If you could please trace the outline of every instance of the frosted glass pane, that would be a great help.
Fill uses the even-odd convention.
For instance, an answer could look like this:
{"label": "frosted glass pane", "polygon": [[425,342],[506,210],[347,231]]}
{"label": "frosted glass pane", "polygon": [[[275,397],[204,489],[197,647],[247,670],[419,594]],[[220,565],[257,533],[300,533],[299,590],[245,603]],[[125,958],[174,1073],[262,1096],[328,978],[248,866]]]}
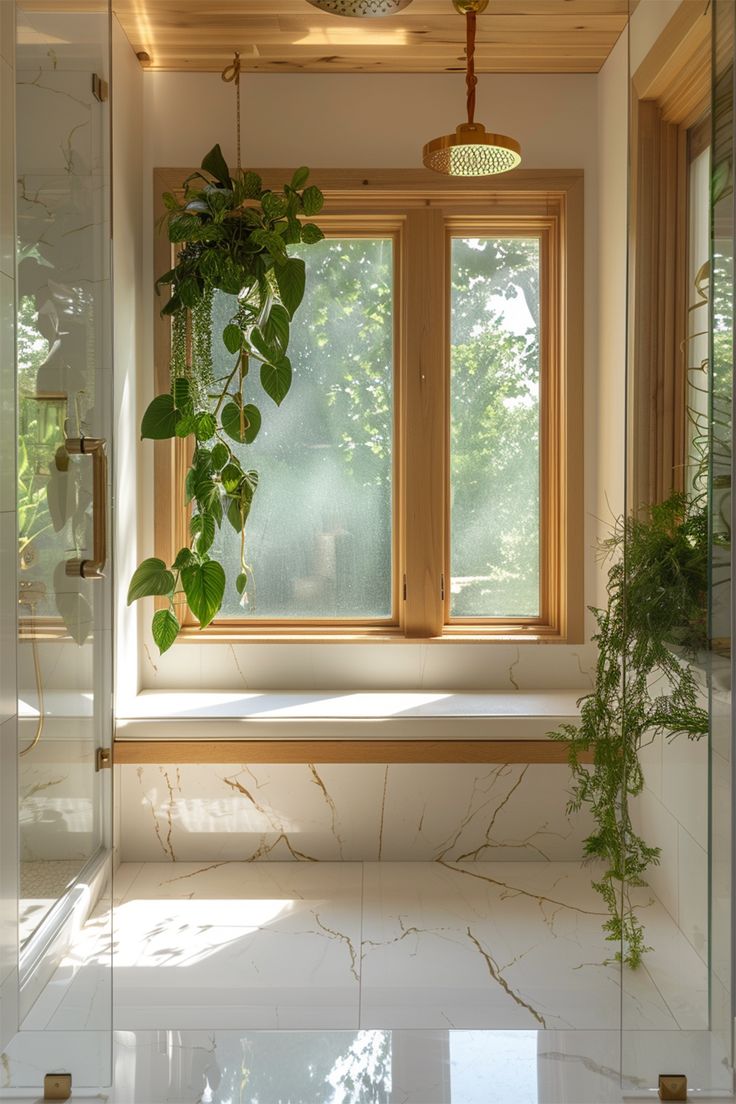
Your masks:
{"label": "frosted glass pane", "polygon": [[[247,401],[254,401],[263,412],[263,427],[255,443],[238,447],[244,467],[259,471],[260,481],[246,529],[246,559],[253,572],[246,603],[242,605],[233,585],[226,594],[221,617],[288,618],[390,618],[392,610],[393,270],[392,239],[332,239],[300,250],[307,264],[307,293],[293,323],[289,353],[294,372],[293,387],[279,409],[262,391],[255,361],[246,388]],[[215,545],[233,580],[240,570],[239,537],[225,524]],[[215,303],[214,333],[221,332],[233,313],[233,298],[220,294]],[[222,349],[220,368],[225,371],[232,358]]]}
{"label": "frosted glass pane", "polygon": [[536,617],[540,611],[540,496],[539,239],[500,238],[458,239],[452,241],[451,396],[451,617]]}

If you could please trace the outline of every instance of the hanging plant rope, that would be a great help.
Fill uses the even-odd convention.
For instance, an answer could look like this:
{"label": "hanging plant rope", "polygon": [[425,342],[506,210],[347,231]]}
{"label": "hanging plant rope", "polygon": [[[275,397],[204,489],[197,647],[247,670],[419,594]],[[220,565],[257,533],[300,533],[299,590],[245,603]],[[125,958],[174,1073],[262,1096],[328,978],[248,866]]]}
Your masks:
{"label": "hanging plant rope", "polygon": [[226,83],[233,82],[236,93],[236,145],[237,167],[238,174],[242,171],[241,156],[241,111],[240,78],[241,70],[240,53],[235,51],[233,62],[224,69],[221,75],[221,79]]}
{"label": "hanging plant rope", "polygon": [[[174,267],[159,278],[156,287],[168,286],[171,294],[161,314],[171,318],[170,392],[155,397],[142,418],[141,436],[153,440],[180,438],[192,441],[191,460],[183,490],[191,510],[189,544],[179,550],[171,566],[158,558],[148,558],[136,569],[129,586],[128,603],[153,595],[165,600],[152,618],[152,636],[162,653],[172,646],[181,629],[180,608],[184,601],[203,629],[220,611],[228,582],[224,568],[212,551],[217,531],[228,523],[240,537],[241,559],[239,574],[231,581],[242,602],[246,600],[250,573],[245,560],[245,528],[259,480],[259,473],[244,466],[240,446],[253,444],[263,422],[250,374],[251,362],[260,363],[260,390],[279,407],[291,387],[292,367],[287,354],[291,322],[304,296],[306,276],[305,260],[290,255],[289,247],[299,243],[314,244],[325,236],[309,218],[320,213],[324,200],[319,188],[306,186],[310,170],[300,167],[279,192],[265,187],[258,173],[240,169],[240,62],[238,53],[222,79],[234,82],[237,104],[237,169],[233,176],[217,144],[202,161],[201,170],[184,181],[181,195],[163,194],[166,212],[162,219],[170,242],[179,247]],[[237,298],[233,315],[218,338],[231,362],[223,375],[217,376],[213,344],[213,301],[218,292]]]}

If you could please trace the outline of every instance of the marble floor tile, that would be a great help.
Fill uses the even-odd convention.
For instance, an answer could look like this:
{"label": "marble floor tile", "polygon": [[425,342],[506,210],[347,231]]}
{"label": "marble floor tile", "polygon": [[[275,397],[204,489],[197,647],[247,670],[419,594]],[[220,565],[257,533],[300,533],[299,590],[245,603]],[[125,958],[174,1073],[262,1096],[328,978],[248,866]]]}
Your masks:
{"label": "marble floor tile", "polygon": [[[361,991],[361,1027],[438,1028],[616,1029],[621,1018],[621,970],[611,959],[616,949],[603,938],[601,901],[591,887],[591,870],[578,865],[518,862],[454,864],[365,864]],[[676,1017],[646,969],[625,972],[623,1001],[625,1024],[636,1029],[677,1029]],[[692,972],[705,970],[688,959]],[[680,944],[677,952],[687,957],[687,947]]]}
{"label": "marble floor tile", "polygon": [[120,1028],[320,1028],[358,1027],[362,870],[359,864],[161,864],[145,864],[115,910],[115,1023]]}
{"label": "marble floor tile", "polygon": [[592,870],[575,863],[522,862],[488,863],[186,863],[123,864],[115,874],[112,946],[108,895],[101,901],[32,1011],[26,1027],[66,1031],[113,1023],[120,1031],[189,1031],[312,1030],[611,1031],[619,1028],[622,1002],[625,1028],[631,1031],[696,1032],[706,1027],[707,988],[705,966],[658,902],[642,898],[652,950],[639,970],[623,972],[611,958],[616,949],[603,938],[601,902],[591,887]]}

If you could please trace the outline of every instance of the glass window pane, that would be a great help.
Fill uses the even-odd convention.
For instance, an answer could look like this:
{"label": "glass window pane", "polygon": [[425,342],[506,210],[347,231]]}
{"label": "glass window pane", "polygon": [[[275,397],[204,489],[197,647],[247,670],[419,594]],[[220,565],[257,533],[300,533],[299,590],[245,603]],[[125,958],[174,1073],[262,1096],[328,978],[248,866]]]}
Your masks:
{"label": "glass window pane", "polygon": [[[391,238],[332,238],[300,250],[307,264],[307,292],[292,326],[289,354],[295,374],[291,391],[278,410],[260,388],[256,363],[251,366],[249,400],[262,408],[263,426],[255,443],[238,447],[244,467],[259,471],[260,481],[246,529],[246,560],[253,573],[244,604],[233,588],[227,592],[221,616],[227,618],[390,618],[392,611],[393,308],[393,243]],[[240,537],[228,526],[223,526],[215,545],[233,579],[239,573]],[[220,333],[233,314],[234,299],[221,293],[215,300],[214,334]],[[232,360],[218,341],[221,360],[217,367],[224,374]]]}
{"label": "glass window pane", "polygon": [[537,238],[454,238],[452,244],[451,393],[451,617],[531,617],[540,615],[540,457],[539,288],[540,244]]}

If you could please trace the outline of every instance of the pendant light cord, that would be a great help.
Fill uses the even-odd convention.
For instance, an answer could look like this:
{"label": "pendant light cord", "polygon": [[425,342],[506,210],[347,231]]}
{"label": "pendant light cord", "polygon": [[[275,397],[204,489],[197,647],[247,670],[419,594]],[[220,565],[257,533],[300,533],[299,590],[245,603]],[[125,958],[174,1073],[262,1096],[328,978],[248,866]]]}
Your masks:
{"label": "pendant light cord", "polygon": [[234,54],[233,62],[225,68],[221,75],[223,81],[234,83],[236,92],[236,133],[237,165],[238,173],[242,173],[241,156],[241,108],[240,85],[240,75],[241,71],[240,54],[236,51]]}
{"label": "pendant light cord", "polygon": [[476,87],[478,82],[475,72],[474,56],[475,52],[476,27],[477,17],[475,11],[467,11],[466,16],[466,28],[467,32],[466,47],[467,69],[466,77],[467,89],[467,104],[468,124],[473,125],[476,105]]}

